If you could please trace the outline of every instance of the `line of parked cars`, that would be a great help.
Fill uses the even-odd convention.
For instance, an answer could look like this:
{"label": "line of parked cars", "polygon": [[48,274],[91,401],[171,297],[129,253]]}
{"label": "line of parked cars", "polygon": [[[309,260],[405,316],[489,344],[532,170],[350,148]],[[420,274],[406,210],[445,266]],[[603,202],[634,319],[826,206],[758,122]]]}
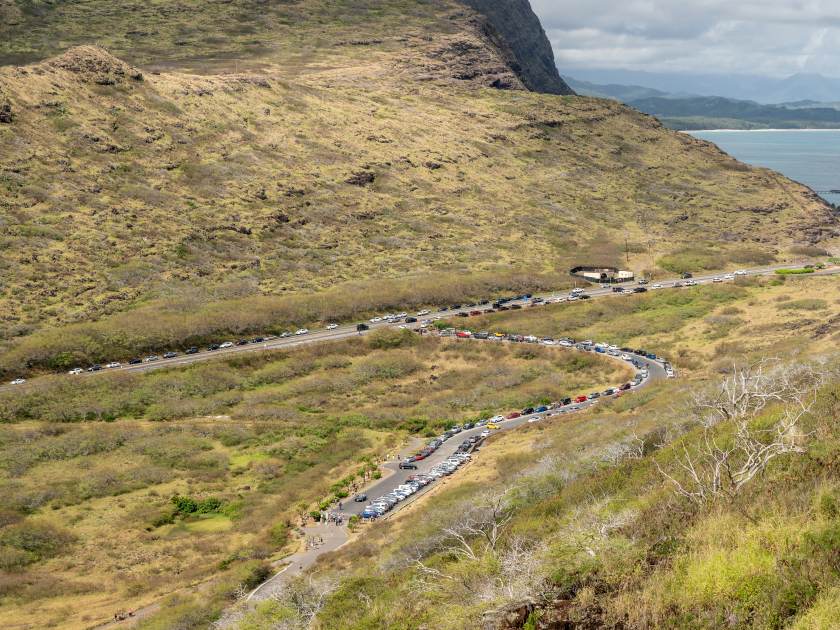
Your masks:
{"label": "line of parked cars", "polygon": [[402,484],[390,492],[375,499],[364,508],[361,514],[362,519],[377,519],[395,507],[399,502],[403,501],[417,492],[423,487],[443,476],[451,474],[471,457],[467,452],[457,452],[444,461],[434,467],[427,473],[412,475]]}
{"label": "line of parked cars", "polygon": [[[583,288],[575,288],[567,296],[539,297],[529,293],[499,298],[492,302],[487,299],[463,305],[458,303],[438,309],[442,313],[463,308],[474,309],[467,311],[461,311],[457,314],[462,317],[478,316],[500,311],[516,310],[526,307],[535,307],[547,304],[589,299]],[[261,343],[279,338],[308,335],[311,331],[305,327],[292,332],[286,332],[276,335],[269,335],[235,341],[209,344],[204,351],[211,352],[251,344]],[[418,322],[418,317],[426,317],[432,314],[429,309],[422,309],[412,316],[405,312],[374,317],[370,319],[370,323],[404,323],[402,327]],[[67,372],[72,375],[124,367],[122,363],[114,361],[104,364],[94,364],[85,369],[77,366]],[[161,356],[155,355],[132,359],[126,362],[130,365],[154,362],[179,356],[179,352],[169,351]],[[613,290],[632,293],[640,293],[647,290],[644,286],[628,290],[616,286]],[[198,347],[193,346],[183,351],[184,355],[193,355],[202,352]],[[729,280],[737,275],[746,275],[746,271],[740,270],[722,277]],[[420,323],[426,325],[445,315],[439,314]],[[363,323],[356,326],[358,332],[368,330],[369,326]],[[340,326],[335,323],[329,323],[325,330],[335,330]],[[24,384],[25,379],[19,378],[9,384]],[[661,284],[655,284],[650,288],[661,288]],[[481,333],[477,333],[475,337],[480,338]],[[674,286],[684,286],[681,282]],[[561,345],[566,345],[561,341],[557,341]]]}

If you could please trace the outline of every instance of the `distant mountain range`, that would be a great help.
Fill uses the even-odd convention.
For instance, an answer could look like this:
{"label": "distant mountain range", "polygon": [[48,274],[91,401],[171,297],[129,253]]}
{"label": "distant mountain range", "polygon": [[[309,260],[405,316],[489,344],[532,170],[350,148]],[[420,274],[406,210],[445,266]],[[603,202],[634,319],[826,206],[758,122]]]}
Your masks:
{"label": "distant mountain range", "polygon": [[621,101],[643,112],[656,116],[668,127],[683,130],[711,129],[814,128],[840,128],[840,102],[821,102],[809,99],[801,99],[779,104],[764,104],[751,100],[743,100],[717,96],[694,95],[683,93],[670,93],[641,85],[600,84],[574,79],[567,79],[570,86],[579,94]]}
{"label": "distant mountain range", "polygon": [[586,69],[567,70],[579,81],[602,85],[640,86],[670,94],[708,96],[719,96],[732,99],[753,101],[764,104],[778,104],[804,100],[819,102],[840,102],[840,78],[827,77],[817,74],[800,73],[784,78],[776,78],[752,75],[664,73],[618,70]]}

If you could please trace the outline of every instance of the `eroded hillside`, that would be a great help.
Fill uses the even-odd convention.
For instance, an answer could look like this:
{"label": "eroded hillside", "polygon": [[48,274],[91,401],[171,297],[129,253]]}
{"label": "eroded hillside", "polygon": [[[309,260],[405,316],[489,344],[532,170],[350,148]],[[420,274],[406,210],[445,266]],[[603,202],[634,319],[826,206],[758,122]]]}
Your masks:
{"label": "eroded hillside", "polygon": [[[5,50],[54,51],[60,42],[103,41],[141,65],[131,65],[99,47],[80,46],[33,65],[0,68],[0,167],[2,222],[0,315],[7,344],[54,325],[82,322],[188,297],[181,310],[230,298],[242,300],[353,285],[354,296],[386,277],[414,286],[424,279],[516,271],[561,280],[572,261],[616,261],[629,246],[634,267],[651,269],[663,255],[709,245],[722,266],[785,259],[792,245],[829,243],[838,229],[829,209],[808,190],[773,173],[744,166],[702,142],[663,129],[655,120],[605,100],[535,94],[524,90],[524,72],[498,44],[500,34],[482,17],[458,2],[312,2],[272,5],[253,24],[263,49],[239,66],[248,49],[231,30],[255,10],[251,3],[224,3],[215,14],[184,2],[98,13],[101,3],[56,5],[24,36],[33,17],[25,12]],[[139,10],[148,33],[135,42],[123,33]],[[50,362],[59,349],[13,356],[34,366]],[[225,35],[220,42],[204,37],[213,29]],[[60,29],[64,38],[40,41]]]}

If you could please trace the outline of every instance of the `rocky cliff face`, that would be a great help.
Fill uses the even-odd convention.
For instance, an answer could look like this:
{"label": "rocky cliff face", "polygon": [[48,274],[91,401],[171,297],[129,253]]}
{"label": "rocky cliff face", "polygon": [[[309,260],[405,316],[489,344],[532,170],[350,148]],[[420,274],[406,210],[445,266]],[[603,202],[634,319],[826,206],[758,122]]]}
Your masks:
{"label": "rocky cliff face", "polygon": [[532,9],[529,0],[460,0],[485,17],[484,34],[492,40],[521,81],[528,89],[538,92],[563,95],[570,95],[575,93],[561,78],[555,65],[553,52],[549,41],[538,18]]}

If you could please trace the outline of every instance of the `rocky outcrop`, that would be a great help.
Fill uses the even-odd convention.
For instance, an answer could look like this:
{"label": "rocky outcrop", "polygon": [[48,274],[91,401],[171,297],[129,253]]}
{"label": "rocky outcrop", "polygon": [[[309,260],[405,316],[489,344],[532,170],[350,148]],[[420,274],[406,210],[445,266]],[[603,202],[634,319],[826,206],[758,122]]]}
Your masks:
{"label": "rocky outcrop", "polygon": [[12,107],[10,102],[0,91],[0,123],[5,123],[7,124],[12,122]]}
{"label": "rocky outcrop", "polygon": [[85,82],[103,85],[115,85],[123,83],[128,79],[135,81],[143,81],[143,76],[140,71],[112,55],[99,46],[86,45],[72,48],[56,58],[47,63],[50,67],[67,71],[77,75],[79,79]]}
{"label": "rocky outcrop", "polygon": [[482,615],[481,626],[483,630],[517,630],[523,627],[531,614],[535,609],[535,604],[531,601],[526,601],[508,604],[496,609],[487,612]]}
{"label": "rocky outcrop", "polygon": [[560,76],[554,61],[553,50],[539,19],[533,11],[528,0],[460,0],[484,17],[483,34],[492,41],[516,76],[529,90],[544,93],[564,95],[574,94],[573,90],[566,84]]}

